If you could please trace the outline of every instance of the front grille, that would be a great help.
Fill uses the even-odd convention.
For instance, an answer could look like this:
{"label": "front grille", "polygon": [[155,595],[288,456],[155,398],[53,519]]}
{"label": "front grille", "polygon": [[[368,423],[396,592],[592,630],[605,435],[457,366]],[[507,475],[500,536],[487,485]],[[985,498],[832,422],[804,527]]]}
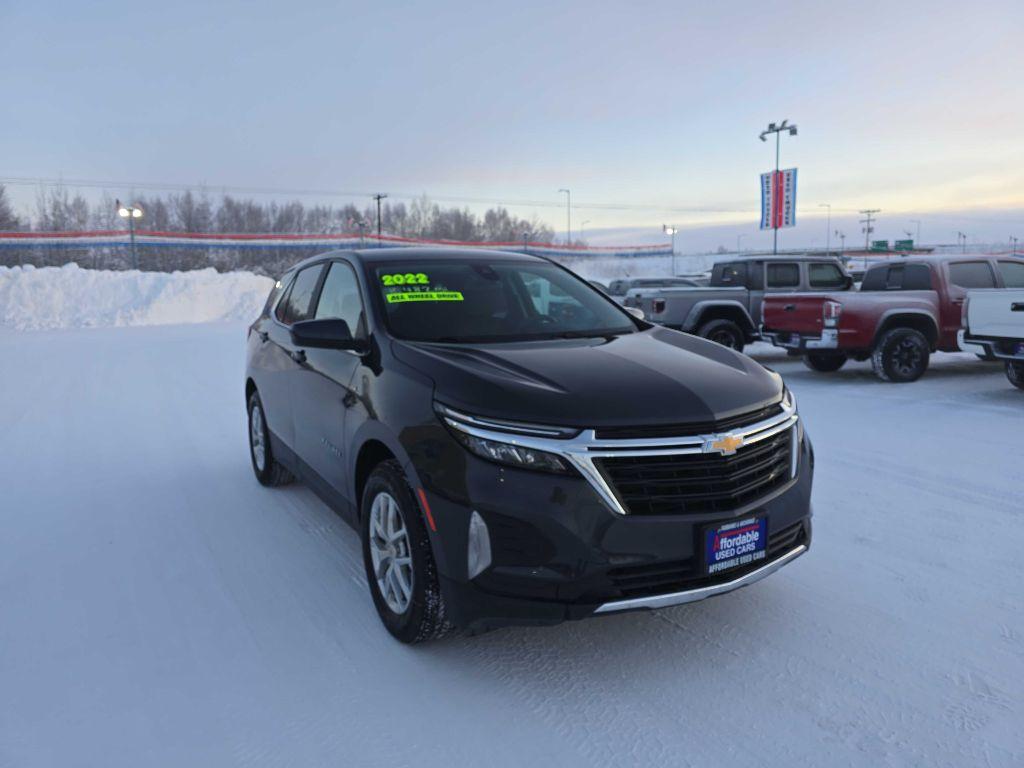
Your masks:
{"label": "front grille", "polygon": [[742,448],[731,456],[712,454],[678,454],[655,456],[625,456],[599,459],[595,461],[618,495],[629,514],[640,515],[694,514],[733,511],[764,496],[788,482],[790,475],[792,428],[780,433]]}
{"label": "front grille", "polygon": [[643,597],[699,588],[733,580],[774,560],[807,540],[803,522],[799,522],[775,533],[769,533],[766,558],[746,567],[710,576],[698,576],[699,563],[696,558],[684,560],[620,567],[607,571],[613,590],[606,598],[612,600]]}
{"label": "front grille", "polygon": [[596,429],[596,438],[603,440],[658,438],[720,433],[751,425],[782,413],[782,404],[776,404],[753,412],[749,412],[733,417],[716,421],[696,422],[685,424],[665,424],[649,426],[605,427]]}

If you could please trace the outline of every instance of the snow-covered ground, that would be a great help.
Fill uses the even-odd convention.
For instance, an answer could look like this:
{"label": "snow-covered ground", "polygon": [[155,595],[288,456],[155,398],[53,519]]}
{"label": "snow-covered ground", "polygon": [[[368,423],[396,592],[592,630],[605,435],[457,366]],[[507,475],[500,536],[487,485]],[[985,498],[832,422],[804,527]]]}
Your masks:
{"label": "snow-covered ground", "polygon": [[356,534],[303,486],[266,490],[253,480],[246,452],[242,381],[244,327],[240,323],[0,334],[0,766],[93,766],[374,765],[1017,766],[1024,764],[1024,486],[1021,481],[1024,394],[1008,385],[999,367],[964,356],[938,356],[926,377],[913,385],[883,385],[861,363],[825,377],[760,346],[753,353],[788,377],[817,449],[815,541],[811,553],[758,585],[713,600],[654,613],[619,615],[543,629],[511,629],[412,648],[395,643],[380,626],[366,590]]}
{"label": "snow-covered ground", "polygon": [[60,267],[0,267],[0,327],[28,330],[88,327],[154,325],[251,319],[260,312],[272,285],[272,279],[247,272],[219,273],[212,268],[175,273],[83,269],[74,263]]}

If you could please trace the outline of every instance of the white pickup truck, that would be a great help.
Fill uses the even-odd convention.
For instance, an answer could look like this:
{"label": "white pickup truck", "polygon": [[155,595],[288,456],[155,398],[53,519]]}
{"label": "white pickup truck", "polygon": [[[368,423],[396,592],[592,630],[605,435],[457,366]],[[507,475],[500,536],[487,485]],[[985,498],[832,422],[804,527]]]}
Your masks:
{"label": "white pickup truck", "polygon": [[959,342],[961,349],[989,358],[1005,359],[1007,377],[1016,387],[1024,389],[1024,289],[970,291],[963,305],[963,327],[959,332]]}

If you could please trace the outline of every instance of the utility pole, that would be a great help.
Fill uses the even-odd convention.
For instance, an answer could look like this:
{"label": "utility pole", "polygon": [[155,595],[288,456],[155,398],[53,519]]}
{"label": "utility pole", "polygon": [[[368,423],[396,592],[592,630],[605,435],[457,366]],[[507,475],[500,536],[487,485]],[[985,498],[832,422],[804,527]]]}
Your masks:
{"label": "utility pole", "polygon": [[826,239],[826,256],[828,256],[830,252],[830,247],[831,225],[830,221],[831,217],[831,204],[823,203],[817,207],[827,207],[827,216]]}
{"label": "utility pole", "polygon": [[[762,142],[766,141],[766,134],[775,133],[776,137],[775,168],[775,175],[773,178],[773,187],[779,182],[778,178],[780,162],[780,136],[783,131],[787,132],[792,136],[797,136],[797,125],[788,125],[788,120],[783,120],[780,124],[770,123],[767,129],[760,134],[759,138]],[[777,254],[777,237],[778,227],[773,226],[773,255]],[[779,202],[781,205],[781,198]]]}
{"label": "utility pole", "polygon": [[566,242],[567,246],[571,246],[571,193],[569,189],[563,189],[559,189],[559,193],[566,193],[567,232],[567,238]]}
{"label": "utility pole", "polygon": [[377,208],[377,227],[378,243],[380,244],[382,233],[382,227],[381,206],[382,200],[387,198],[389,195],[382,193],[378,193],[373,196],[373,198],[376,202]]}
{"label": "utility pole", "polygon": [[870,251],[870,238],[874,230],[872,225],[874,220],[872,215],[879,213],[882,209],[865,209],[858,212],[866,217],[859,222],[864,224],[863,230],[865,234],[865,251]]}

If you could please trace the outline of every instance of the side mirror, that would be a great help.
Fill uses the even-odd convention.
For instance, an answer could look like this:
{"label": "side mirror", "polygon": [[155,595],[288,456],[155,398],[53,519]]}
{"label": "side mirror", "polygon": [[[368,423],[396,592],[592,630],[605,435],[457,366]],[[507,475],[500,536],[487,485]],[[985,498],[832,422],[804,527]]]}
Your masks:
{"label": "side mirror", "polygon": [[645,315],[644,311],[640,308],[636,307],[632,307],[626,306],[624,309],[627,313],[640,320],[645,320]]}
{"label": "side mirror", "polygon": [[292,341],[296,346],[301,347],[359,351],[364,348],[364,343],[353,338],[351,331],[346,321],[338,318],[325,318],[296,322],[292,327],[290,333]]}

